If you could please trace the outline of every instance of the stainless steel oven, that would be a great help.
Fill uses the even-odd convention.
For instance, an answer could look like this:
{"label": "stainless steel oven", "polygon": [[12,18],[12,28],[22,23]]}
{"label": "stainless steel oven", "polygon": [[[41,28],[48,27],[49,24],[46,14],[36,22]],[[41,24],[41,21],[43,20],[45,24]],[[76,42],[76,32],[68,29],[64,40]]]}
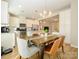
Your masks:
{"label": "stainless steel oven", "polygon": [[1,27],[1,33],[8,33],[10,30],[8,26],[5,26]]}

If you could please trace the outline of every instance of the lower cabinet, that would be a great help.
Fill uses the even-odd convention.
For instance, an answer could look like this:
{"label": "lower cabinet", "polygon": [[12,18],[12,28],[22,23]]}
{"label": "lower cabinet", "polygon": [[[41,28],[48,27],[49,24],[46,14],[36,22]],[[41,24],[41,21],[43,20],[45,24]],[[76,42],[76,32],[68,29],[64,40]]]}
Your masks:
{"label": "lower cabinet", "polygon": [[3,47],[3,51],[9,49],[9,48],[13,48],[15,45],[15,34],[13,33],[1,33],[1,46]]}

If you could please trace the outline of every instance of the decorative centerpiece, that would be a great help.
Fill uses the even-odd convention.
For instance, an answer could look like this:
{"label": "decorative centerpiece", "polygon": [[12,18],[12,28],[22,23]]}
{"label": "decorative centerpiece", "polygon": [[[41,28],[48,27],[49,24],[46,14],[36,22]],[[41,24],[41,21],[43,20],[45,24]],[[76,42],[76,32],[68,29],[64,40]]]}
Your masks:
{"label": "decorative centerpiece", "polygon": [[49,27],[44,27],[45,37],[46,39],[49,31]]}

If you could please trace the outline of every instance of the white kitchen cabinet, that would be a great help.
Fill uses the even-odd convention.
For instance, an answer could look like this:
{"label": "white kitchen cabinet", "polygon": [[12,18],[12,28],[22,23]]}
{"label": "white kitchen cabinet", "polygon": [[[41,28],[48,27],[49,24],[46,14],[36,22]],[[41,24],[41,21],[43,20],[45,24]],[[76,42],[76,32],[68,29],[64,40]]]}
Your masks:
{"label": "white kitchen cabinet", "polygon": [[9,20],[8,22],[9,18],[8,20],[9,17],[8,10],[8,3],[4,1],[1,1],[1,24],[8,24]]}
{"label": "white kitchen cabinet", "polygon": [[13,48],[15,45],[15,34],[13,33],[1,33],[1,45],[3,48],[3,50],[10,49],[8,48]]}
{"label": "white kitchen cabinet", "polygon": [[70,44],[71,42],[71,9],[67,9],[62,11],[59,13],[59,24],[60,34],[65,35],[65,43],[66,43]]}

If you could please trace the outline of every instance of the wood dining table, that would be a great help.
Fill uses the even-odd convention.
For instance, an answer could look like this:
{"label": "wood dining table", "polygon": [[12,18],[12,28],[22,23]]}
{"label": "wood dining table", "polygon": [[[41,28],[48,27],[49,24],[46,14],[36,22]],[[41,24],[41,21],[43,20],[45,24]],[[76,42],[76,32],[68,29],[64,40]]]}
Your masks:
{"label": "wood dining table", "polygon": [[32,37],[30,38],[32,43],[33,43],[37,46],[40,47],[40,59],[43,59],[44,57],[44,50],[45,46],[51,42],[53,42],[61,36],[62,35],[48,35],[47,37],[43,37],[39,36],[40,37],[33,37],[35,38]]}

